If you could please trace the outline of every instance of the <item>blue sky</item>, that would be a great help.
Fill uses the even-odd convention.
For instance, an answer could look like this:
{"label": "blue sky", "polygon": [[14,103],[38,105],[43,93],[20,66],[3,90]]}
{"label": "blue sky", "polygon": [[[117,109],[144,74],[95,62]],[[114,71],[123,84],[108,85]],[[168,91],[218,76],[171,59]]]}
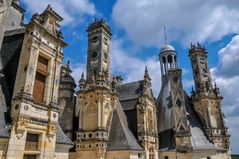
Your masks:
{"label": "blue sky", "polygon": [[120,74],[123,78],[125,82],[129,82],[142,79],[145,65],[147,65],[152,79],[154,95],[157,96],[161,85],[161,81],[160,65],[158,60],[158,56],[160,49],[164,44],[164,36],[163,27],[166,26],[168,42],[174,46],[178,53],[179,65],[183,70],[183,84],[185,89],[189,92],[193,84],[191,67],[188,55],[188,51],[191,42],[195,43],[198,41],[204,45],[208,52],[209,64],[214,81],[216,81],[224,98],[222,108],[226,117],[226,122],[232,136],[232,153],[239,153],[239,135],[236,134],[239,132],[239,91],[238,87],[239,71],[239,0],[181,0],[180,3],[176,0],[78,0],[44,0],[38,1],[26,0],[22,0],[21,4],[26,11],[25,18],[25,22],[28,22],[32,14],[36,12],[40,13],[46,8],[47,4],[51,4],[56,11],[65,19],[61,24],[64,38],[68,45],[64,50],[65,57],[64,62],[70,59],[74,78],[78,82],[81,72],[85,71],[87,44],[87,37],[86,28],[92,22],[95,17],[106,19],[112,30],[113,35],[111,42],[111,60],[112,70],[114,74]]}

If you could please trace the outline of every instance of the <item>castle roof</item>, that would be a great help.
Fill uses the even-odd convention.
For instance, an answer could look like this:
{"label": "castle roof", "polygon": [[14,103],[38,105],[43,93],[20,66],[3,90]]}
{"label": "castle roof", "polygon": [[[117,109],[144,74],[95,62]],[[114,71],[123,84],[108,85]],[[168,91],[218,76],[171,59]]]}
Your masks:
{"label": "castle roof", "polygon": [[116,108],[117,109],[113,112],[113,116],[112,118],[110,131],[109,135],[108,150],[134,150],[143,151],[143,148],[140,146],[135,137],[130,130],[128,126],[127,119],[123,111],[123,109],[119,101],[118,102]]}
{"label": "castle roof", "polygon": [[60,125],[58,123],[57,127],[56,140],[57,145],[58,144],[61,144],[74,145],[74,144],[65,134],[62,129]]}
{"label": "castle roof", "polygon": [[202,150],[206,149],[211,150],[215,150],[217,149],[214,144],[211,143],[208,138],[203,128],[202,123],[197,114],[193,108],[192,104],[190,104],[190,100],[188,95],[184,92],[186,108],[188,113],[187,117],[190,125],[191,135],[191,142],[194,150]]}
{"label": "castle roof", "polygon": [[166,44],[161,48],[160,53],[161,54],[167,52],[175,52],[176,54],[176,51],[172,45]]}
{"label": "castle roof", "polygon": [[63,83],[71,83],[75,85],[75,81],[73,77],[69,74],[64,74],[66,75],[62,76],[60,81]]}
{"label": "castle roof", "polygon": [[[143,80],[141,80],[133,82],[120,85],[117,88],[117,92],[120,94],[119,99],[121,101],[125,101],[135,99],[137,99],[142,90],[143,86]],[[124,109],[124,106],[123,107]]]}
{"label": "castle roof", "polygon": [[[175,112],[173,105],[172,106],[171,87],[169,81],[165,81],[163,85],[162,86],[160,94],[157,100],[158,116],[158,122],[159,139],[160,145],[159,149],[163,151],[166,150],[172,150],[176,148],[175,137],[174,138],[175,133],[174,131],[175,125],[174,120],[176,115]],[[191,141],[193,149],[194,150],[202,150],[206,149],[211,150],[216,150],[216,148],[209,140],[205,132],[204,131],[201,120],[199,118],[194,110],[189,98],[189,97],[184,90],[185,108],[186,106],[187,118],[189,124],[191,136]]]}
{"label": "castle roof", "polygon": [[3,138],[8,138],[9,136],[8,130],[7,129],[5,117],[5,113],[7,112],[7,106],[5,101],[6,99],[5,97],[7,89],[5,88],[7,87],[6,82],[4,79],[4,77],[0,72],[0,137]]}

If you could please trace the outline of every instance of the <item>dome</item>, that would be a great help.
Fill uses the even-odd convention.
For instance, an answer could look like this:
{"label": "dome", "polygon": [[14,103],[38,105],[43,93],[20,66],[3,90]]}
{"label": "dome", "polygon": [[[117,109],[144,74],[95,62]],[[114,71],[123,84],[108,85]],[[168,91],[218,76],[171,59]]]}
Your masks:
{"label": "dome", "polygon": [[73,77],[68,74],[65,75],[61,77],[61,82],[64,83],[71,83],[75,84],[75,81]]}
{"label": "dome", "polygon": [[175,52],[176,54],[176,51],[173,46],[172,46],[168,44],[165,45],[161,48],[160,53],[169,52]]}

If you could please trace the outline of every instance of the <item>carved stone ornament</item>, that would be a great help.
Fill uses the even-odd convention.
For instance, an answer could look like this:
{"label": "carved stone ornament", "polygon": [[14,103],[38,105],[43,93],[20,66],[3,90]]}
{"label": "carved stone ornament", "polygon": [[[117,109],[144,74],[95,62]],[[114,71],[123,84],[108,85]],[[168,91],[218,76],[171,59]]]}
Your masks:
{"label": "carved stone ornament", "polygon": [[49,123],[48,128],[48,133],[47,134],[49,142],[51,142],[56,133],[57,129],[56,124],[54,123]]}
{"label": "carved stone ornament", "polygon": [[25,121],[24,121],[20,119],[19,119],[16,124],[15,129],[15,134],[18,139],[20,139],[24,134],[26,128],[26,124]]}

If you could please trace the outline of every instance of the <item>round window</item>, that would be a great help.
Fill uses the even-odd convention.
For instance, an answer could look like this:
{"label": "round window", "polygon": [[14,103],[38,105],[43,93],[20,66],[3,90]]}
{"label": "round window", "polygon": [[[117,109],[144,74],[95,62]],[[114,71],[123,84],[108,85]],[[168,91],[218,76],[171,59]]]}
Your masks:
{"label": "round window", "polygon": [[97,52],[93,52],[92,55],[92,57],[94,60],[97,56]]}

